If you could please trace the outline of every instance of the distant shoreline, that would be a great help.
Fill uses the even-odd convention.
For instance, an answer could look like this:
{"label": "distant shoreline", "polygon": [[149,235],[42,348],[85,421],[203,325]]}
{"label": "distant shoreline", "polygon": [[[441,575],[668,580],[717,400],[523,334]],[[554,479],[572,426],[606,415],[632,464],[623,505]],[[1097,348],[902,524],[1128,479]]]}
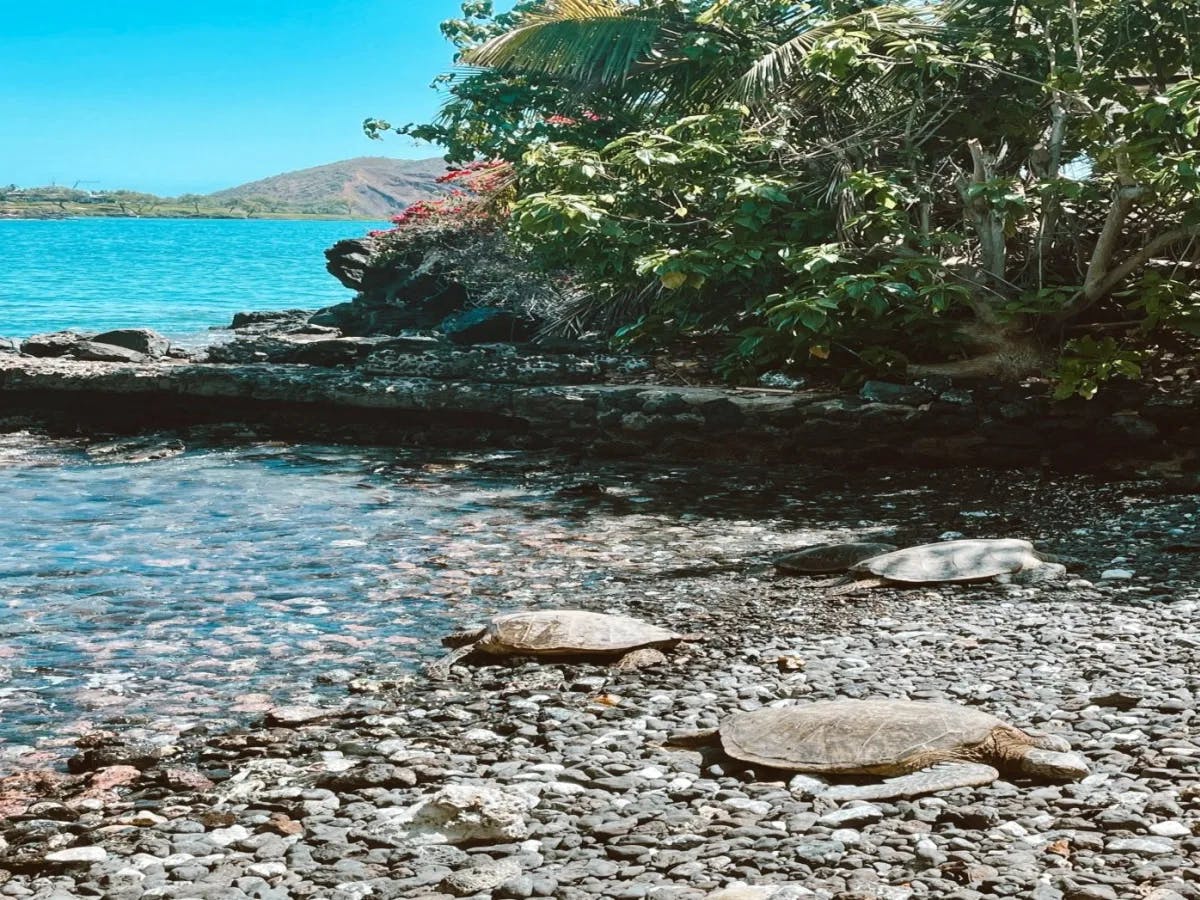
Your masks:
{"label": "distant shoreline", "polygon": [[85,218],[119,219],[210,220],[238,221],[255,220],[274,220],[380,222],[379,217],[361,216],[351,216],[343,214],[312,214],[291,212],[244,214],[229,214],[218,212],[194,214],[175,210],[134,215],[125,215],[108,211],[67,210],[63,211],[35,210],[17,210],[0,208],[0,220],[49,221]]}

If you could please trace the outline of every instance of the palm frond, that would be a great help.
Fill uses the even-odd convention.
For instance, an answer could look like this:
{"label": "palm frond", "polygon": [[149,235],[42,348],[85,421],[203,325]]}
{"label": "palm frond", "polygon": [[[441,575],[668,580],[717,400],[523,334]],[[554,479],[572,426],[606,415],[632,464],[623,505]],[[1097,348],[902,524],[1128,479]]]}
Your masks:
{"label": "palm frond", "polygon": [[635,63],[649,54],[664,25],[662,18],[632,13],[633,8],[617,0],[557,0],[540,11],[524,15],[516,27],[463,54],[462,61],[468,65],[514,72],[545,75],[583,83],[613,84],[623,81]]}
{"label": "palm frond", "polygon": [[925,36],[937,33],[942,29],[937,21],[909,6],[881,5],[834,20],[817,23],[807,27],[802,23],[798,23],[799,32],[764,55],[735,83],[734,90],[740,99],[753,102],[782,92],[802,80],[804,60],[818,43],[841,31],[856,31],[868,33],[878,40]]}

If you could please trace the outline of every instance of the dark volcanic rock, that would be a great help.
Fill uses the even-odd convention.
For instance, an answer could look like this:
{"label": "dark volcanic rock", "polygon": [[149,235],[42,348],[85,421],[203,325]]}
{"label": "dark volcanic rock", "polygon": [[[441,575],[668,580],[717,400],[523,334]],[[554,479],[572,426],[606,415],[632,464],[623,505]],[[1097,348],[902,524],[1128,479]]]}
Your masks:
{"label": "dark volcanic rock", "polygon": [[154,358],[160,358],[166,354],[170,347],[170,341],[160,334],[150,329],[138,328],[113,330],[96,335],[92,340],[97,343],[124,348]]}
{"label": "dark volcanic rock", "polygon": [[375,243],[369,238],[344,239],[325,250],[327,271],[347,288],[360,291],[365,289],[364,282],[371,267],[370,262]]}
{"label": "dark volcanic rock", "polygon": [[930,402],[933,398],[933,393],[923,388],[915,386],[875,381],[868,381],[863,386],[859,395],[865,400],[874,402],[915,406]]}
{"label": "dark volcanic rock", "polygon": [[82,341],[91,339],[93,334],[68,330],[32,336],[21,343],[21,352],[28,355],[38,357],[61,357]]}
{"label": "dark volcanic rock", "polygon": [[294,327],[306,323],[312,311],[297,309],[286,309],[288,310],[241,312],[235,314],[229,327],[234,330],[241,330],[266,326],[276,329],[282,329]]}
{"label": "dark volcanic rock", "polygon": [[309,323],[339,328],[344,334],[358,336],[393,335],[412,330],[426,330],[436,328],[450,315],[462,309],[467,299],[466,290],[461,285],[428,275],[405,276],[397,274],[398,282],[386,290],[361,295],[352,302],[340,304],[320,310],[309,319]]}
{"label": "dark volcanic rock", "polygon": [[532,338],[535,330],[531,322],[519,317],[509,310],[494,308],[476,308],[448,317],[439,325],[439,329],[455,344],[514,343],[525,342]]}

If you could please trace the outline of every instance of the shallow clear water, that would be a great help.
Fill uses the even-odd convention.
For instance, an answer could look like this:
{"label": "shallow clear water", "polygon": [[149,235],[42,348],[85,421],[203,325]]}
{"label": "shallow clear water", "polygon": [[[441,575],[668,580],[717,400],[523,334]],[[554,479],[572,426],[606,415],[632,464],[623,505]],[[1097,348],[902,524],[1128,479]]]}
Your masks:
{"label": "shallow clear water", "polygon": [[511,454],[444,456],[389,450],[264,444],[193,449],[181,456],[138,464],[104,464],[73,444],[44,445],[22,434],[0,436],[0,488],[10,514],[0,521],[0,771],[55,759],[74,736],[114,718],[158,732],[250,716],[278,703],[344,700],[345,688],[318,683],[332,670],[411,666],[439,651],[439,636],[498,608],[578,604],[587,593],[640,570],[692,559],[695,550],[671,544],[698,529],[719,553],[737,535],[737,527],[699,517],[685,529],[673,517],[641,512],[647,500],[631,488],[617,511],[588,516],[594,501],[555,498],[556,479],[529,482]]}
{"label": "shallow clear water", "polygon": [[125,327],[151,327],[175,339],[188,338],[213,326],[226,326],[237,311],[320,307],[348,300],[353,295],[325,271],[323,250],[341,238],[360,236],[377,224],[349,221],[130,219],[81,218],[61,220],[0,220],[0,337],[18,338],[61,329],[103,330]]}

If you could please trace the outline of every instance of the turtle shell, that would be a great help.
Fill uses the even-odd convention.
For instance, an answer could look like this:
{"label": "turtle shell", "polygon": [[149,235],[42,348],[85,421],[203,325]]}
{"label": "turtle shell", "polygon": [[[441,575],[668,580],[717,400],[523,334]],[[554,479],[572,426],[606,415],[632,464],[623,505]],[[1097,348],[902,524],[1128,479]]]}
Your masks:
{"label": "turtle shell", "polygon": [[477,648],[496,655],[568,656],[574,654],[620,654],[643,647],[668,647],[680,642],[681,635],[632,617],[575,610],[544,610],[512,613],[498,616],[492,619]]}
{"label": "turtle shell", "polygon": [[875,542],[847,542],[809,547],[781,556],[775,560],[775,566],[783,572],[802,574],[823,574],[847,571],[853,565],[866,559],[878,556],[898,549],[893,545]]}
{"label": "turtle shell", "polygon": [[914,755],[944,750],[950,758],[958,751],[981,744],[996,727],[1007,727],[1001,720],[980,711],[956,705],[881,699],[877,700],[844,700],[783,707],[768,707],[734,715],[722,722],[718,733],[726,754],[737,759],[784,770],[832,774],[902,774],[916,767],[906,764]]}
{"label": "turtle shell", "polygon": [[1020,571],[1038,561],[1033,545],[1028,541],[1016,539],[964,539],[928,544],[899,550],[864,560],[850,567],[852,572],[867,573],[893,581],[912,583],[950,582],[978,580]]}

